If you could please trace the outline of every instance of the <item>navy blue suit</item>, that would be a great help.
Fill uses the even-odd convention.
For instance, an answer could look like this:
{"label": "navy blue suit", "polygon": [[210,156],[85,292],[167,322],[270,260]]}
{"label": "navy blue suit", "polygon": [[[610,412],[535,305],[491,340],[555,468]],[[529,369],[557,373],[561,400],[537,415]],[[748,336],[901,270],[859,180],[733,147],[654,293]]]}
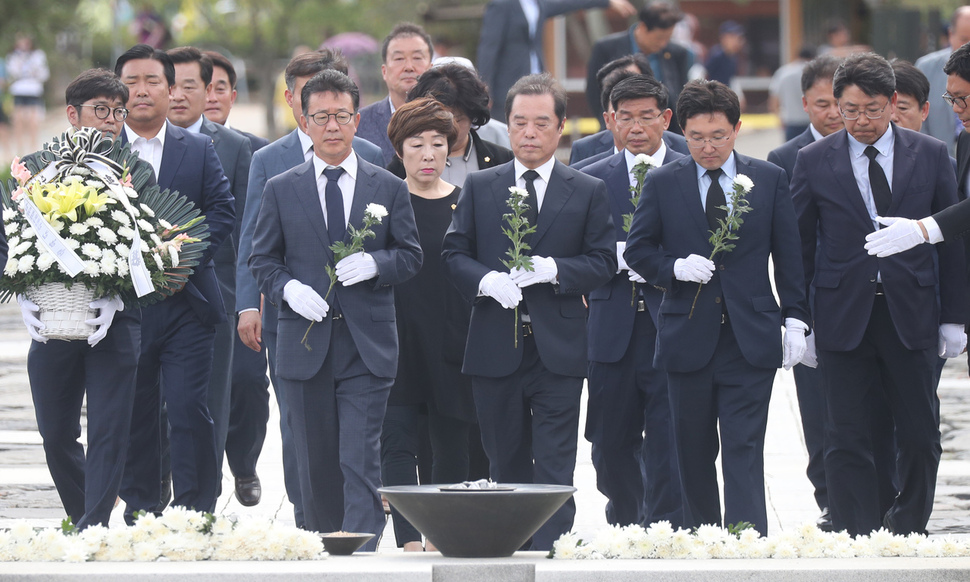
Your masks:
{"label": "navy blue suit", "polygon": [[[579,163],[598,155],[597,161],[609,157],[612,153],[615,144],[612,132],[608,130],[603,130],[597,133],[587,136],[573,142],[570,152],[569,165],[577,169],[585,167]],[[690,155],[686,141],[684,137],[673,132],[665,130],[663,136],[666,147],[684,155]]]}
{"label": "navy blue suit", "polygon": [[[808,321],[798,236],[786,175],[775,165],[734,153],[738,173],[749,177],[755,186],[747,196],[751,209],[744,217],[734,251],[716,255],[713,279],[703,285],[691,316],[697,285],[674,278],[674,261],[692,254],[711,256],[710,231],[700,197],[696,162],[688,156],[648,173],[624,255],[630,267],[650,282],[666,289],[660,308],[655,366],[666,371],[684,496],[684,525],[691,527],[709,523],[721,525],[720,503],[714,462],[718,452],[718,425],[720,430],[724,479],[725,524],[749,521],[763,534],[767,528],[763,472],[763,454],[769,396],[775,372],[782,362],[781,327],[786,316]],[[774,265],[774,279],[782,307],[776,302],[768,276],[769,254]]]}
{"label": "navy blue suit", "polygon": [[[864,251],[865,236],[875,229],[852,171],[848,135],[844,129],[800,150],[792,178],[792,193],[798,216],[806,276],[814,288],[814,329],[827,406],[827,426],[825,464],[833,527],[864,535],[886,523],[897,533],[924,532],[931,512],[941,450],[935,376],[939,325],[967,322],[967,290],[962,244],[922,245],[891,257],[877,258]],[[918,219],[956,203],[956,182],[944,143],[935,139],[894,125],[892,199],[887,215]],[[868,392],[882,389],[894,417],[900,492],[885,518],[873,493],[878,484],[869,427],[872,412]],[[869,379],[882,378],[881,386]]]}
{"label": "navy blue suit", "polygon": [[[583,377],[587,374],[584,295],[608,282],[616,271],[615,236],[605,186],[601,180],[584,175],[556,161],[538,215],[536,232],[529,238],[533,255],[554,258],[558,269],[557,284],[536,284],[523,288],[519,314],[529,312],[533,334],[525,336],[513,310],[504,308],[491,297],[478,297],[480,281],[490,271],[508,272],[501,261],[509,247],[509,240],[502,231],[510,187],[516,185],[515,162],[468,174],[441,249],[445,274],[473,306],[462,371],[472,376],[472,388],[481,429],[483,446],[490,462],[490,474],[494,481],[572,485],[577,446],[579,409]],[[571,499],[533,535],[533,549],[548,550],[556,539],[572,527],[576,504]],[[517,346],[511,332],[518,334]]]}
{"label": "navy blue suit", "polygon": [[166,402],[171,430],[174,504],[208,512],[214,508],[217,484],[216,450],[213,423],[206,406],[207,390],[211,372],[215,324],[226,320],[226,313],[212,259],[222,243],[227,240],[234,227],[234,203],[228,181],[209,137],[191,134],[166,122],[166,135],[158,179],[159,187],[179,192],[195,205],[206,218],[209,245],[184,288],[170,298],[142,310],[142,338],[130,444],[121,495],[127,503],[126,517],[137,510],[155,511],[159,504],[161,475],[160,456],[160,408],[162,399]]}
{"label": "navy blue suit", "polygon": [[[606,285],[589,293],[588,344],[589,374],[586,437],[592,444],[592,459],[597,472],[597,488],[609,499],[606,510],[608,522],[615,525],[648,524],[663,520],[681,522],[681,497],[668,401],[666,375],[653,367],[656,338],[656,318],[663,293],[651,285],[637,284],[635,297],[627,271],[621,271]],[[607,186],[617,240],[626,240],[623,215],[636,210],[631,203],[630,178],[625,151],[586,167],[584,172],[603,180]],[[667,149],[663,164],[684,157],[680,153]]]}
{"label": "navy blue suit", "polygon": [[363,108],[360,111],[360,121],[357,132],[358,136],[380,148],[383,155],[382,162],[379,166],[386,167],[395,157],[394,149],[387,134],[387,128],[391,117],[390,96]]}

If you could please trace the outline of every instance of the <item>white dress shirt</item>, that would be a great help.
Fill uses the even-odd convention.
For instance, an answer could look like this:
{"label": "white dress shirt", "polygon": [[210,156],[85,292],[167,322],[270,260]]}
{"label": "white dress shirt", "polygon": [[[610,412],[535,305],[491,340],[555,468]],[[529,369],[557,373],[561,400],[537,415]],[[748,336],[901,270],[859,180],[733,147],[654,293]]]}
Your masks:
{"label": "white dress shirt", "polygon": [[[339,178],[337,183],[342,195],[345,228],[349,220],[354,195],[358,165],[357,156],[352,149],[350,153],[337,167],[343,168],[344,172]],[[323,173],[327,168],[335,168],[317,156],[313,156],[314,173],[317,179],[318,195],[325,220],[329,220],[325,195],[325,191],[328,180]]]}
{"label": "white dress shirt", "polygon": [[[538,205],[537,214],[541,209],[546,190],[548,186],[552,171],[556,161],[555,156],[534,170],[540,175],[534,182]],[[516,180],[516,186],[525,189],[526,182],[522,175],[529,170],[516,158],[514,161],[514,169]]]}
{"label": "white dress shirt", "polygon": [[158,132],[154,137],[147,139],[140,136],[132,130],[129,126],[125,125],[124,129],[132,151],[136,152],[141,159],[149,163],[152,167],[155,173],[156,179],[159,179],[159,173],[162,157],[168,121],[166,121]]}
{"label": "white dress shirt", "polygon": [[[733,208],[731,202],[731,194],[734,187],[733,183],[737,173],[735,153],[733,151],[721,167],[722,173],[718,181],[724,193],[726,202],[729,211]],[[702,208],[706,211],[707,207],[706,202],[708,190],[713,180],[706,174],[707,170],[695,162],[697,172],[699,189]]]}
{"label": "white dress shirt", "polygon": [[[633,171],[636,162],[635,159],[635,154],[633,154],[628,150],[624,149],[625,161],[628,171],[630,186],[635,188],[636,184],[636,180]],[[650,155],[658,164],[662,164],[666,154],[666,146],[665,144],[661,139],[660,146],[655,153]]]}
{"label": "white dress shirt", "polygon": [[305,161],[308,161],[315,156],[313,156],[313,144],[311,138],[304,132],[300,129],[297,129],[298,133],[298,137],[300,142],[303,154]]}
{"label": "white dress shirt", "polygon": [[[869,159],[864,153],[868,145],[860,142],[848,134],[848,141],[851,165],[854,177],[874,227],[877,229],[881,227],[875,220],[877,213],[869,179]],[[880,152],[875,159],[882,168],[891,189],[893,184],[894,136],[891,124],[886,132],[872,145]]]}

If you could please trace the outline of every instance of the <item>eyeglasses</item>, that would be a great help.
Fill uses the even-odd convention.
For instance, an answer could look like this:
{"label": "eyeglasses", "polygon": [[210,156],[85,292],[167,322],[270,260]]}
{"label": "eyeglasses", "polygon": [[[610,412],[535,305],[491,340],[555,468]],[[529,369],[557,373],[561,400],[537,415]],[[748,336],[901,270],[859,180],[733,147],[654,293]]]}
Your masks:
{"label": "eyeglasses", "polygon": [[615,120],[616,126],[623,129],[629,128],[636,124],[637,124],[645,128],[662,117],[662,113],[651,117],[643,116],[637,118],[633,117],[616,117]]}
{"label": "eyeglasses", "polygon": [[942,96],[943,100],[951,107],[959,103],[960,108],[964,109],[968,107],[967,99],[970,95],[964,96],[953,96],[948,93],[944,93]]}
{"label": "eyeglasses", "polygon": [[853,121],[859,119],[863,112],[868,120],[876,120],[883,117],[885,109],[889,104],[889,100],[885,105],[878,109],[873,110],[867,109],[861,112],[857,110],[852,110],[848,111],[844,110],[839,106],[840,113],[845,120]]}
{"label": "eyeglasses", "polygon": [[691,137],[687,137],[686,140],[689,147],[693,149],[702,149],[708,144],[715,148],[720,148],[726,146],[731,137],[730,133],[727,135],[709,138]]}
{"label": "eyeglasses", "polygon": [[117,121],[124,122],[128,115],[129,111],[127,108],[123,107],[112,108],[105,105],[91,105],[81,104],[74,107],[93,107],[95,116],[100,120],[104,120],[113,114],[113,118]]}
{"label": "eyeglasses", "polygon": [[352,113],[345,111],[341,111],[336,113],[319,112],[310,116],[314,123],[320,126],[326,126],[329,122],[330,118],[332,117],[341,125],[345,125],[351,122],[354,117]]}

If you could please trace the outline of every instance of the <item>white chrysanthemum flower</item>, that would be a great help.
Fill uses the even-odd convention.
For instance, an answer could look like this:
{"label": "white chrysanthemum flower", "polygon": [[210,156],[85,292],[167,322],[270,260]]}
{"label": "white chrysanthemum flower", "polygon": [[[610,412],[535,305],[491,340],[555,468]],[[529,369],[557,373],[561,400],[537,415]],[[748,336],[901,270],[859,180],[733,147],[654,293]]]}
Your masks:
{"label": "white chrysanthemum flower", "polygon": [[649,169],[660,167],[658,166],[662,165],[656,161],[658,160],[647,154],[641,153],[634,156],[634,167],[644,163]]}
{"label": "white chrysanthemum flower", "polygon": [[65,246],[72,250],[77,250],[81,247],[81,243],[75,239],[67,238],[69,239],[64,239]]}
{"label": "white chrysanthemum flower", "polygon": [[19,237],[15,236],[7,238],[8,248],[13,249],[15,249],[20,243],[21,242]]}
{"label": "white chrysanthemum flower", "polygon": [[23,273],[27,273],[33,269],[35,262],[34,256],[30,255],[25,255],[20,258],[18,266],[18,272]]}
{"label": "white chrysanthemum flower", "polygon": [[39,256],[36,263],[38,270],[42,271],[47,271],[55,261],[55,257],[51,254],[45,251],[42,251]]}
{"label": "white chrysanthemum flower", "polygon": [[81,250],[82,254],[94,259],[100,258],[102,254],[101,248],[96,245],[92,243],[86,243],[81,246]]}
{"label": "white chrysanthemum flower", "polygon": [[24,241],[14,246],[14,254],[18,255],[22,254],[33,247],[33,243],[29,241]]}
{"label": "white chrysanthemum flower", "polygon": [[36,237],[36,233],[34,229],[30,225],[25,225],[22,232],[22,237],[25,239],[32,239]]}
{"label": "white chrysanthemum flower", "polygon": [[102,274],[109,275],[114,275],[116,270],[116,259],[109,259],[103,256],[102,257],[99,262],[99,267]]}
{"label": "white chrysanthemum flower", "polygon": [[17,215],[17,211],[11,208],[4,208],[2,214],[2,219],[6,222],[13,220]]}
{"label": "white chrysanthemum flower", "polygon": [[577,547],[580,541],[574,532],[567,532],[554,542],[553,547],[555,558],[568,560],[577,558]]}
{"label": "white chrysanthemum flower", "polygon": [[705,524],[698,527],[696,534],[698,540],[706,544],[713,544],[722,542],[727,534],[725,530],[718,526],[710,524]]}
{"label": "white chrysanthemum flower", "polygon": [[795,546],[787,542],[782,542],[775,545],[774,551],[772,555],[773,558],[786,559],[798,558],[798,552]]}
{"label": "white chrysanthemum flower", "polygon": [[155,215],[154,211],[149,207],[146,205],[140,202],[139,207],[142,212],[143,212],[150,217],[154,217]]}
{"label": "white chrysanthemum flower", "polygon": [[154,232],[154,227],[147,221],[143,219],[138,219],[137,222],[138,228],[145,232]]}
{"label": "white chrysanthemum flower", "polygon": [[165,229],[170,229],[172,228],[172,224],[160,218],[158,220],[159,225]]}
{"label": "white chrysanthemum flower", "polygon": [[164,265],[161,256],[157,253],[152,253],[151,255],[159,271],[164,271]]}
{"label": "white chrysanthemum flower", "polygon": [[104,225],[104,221],[98,217],[90,217],[83,223],[89,226],[89,227],[96,228],[102,227]]}
{"label": "white chrysanthemum flower", "polygon": [[113,231],[104,227],[100,227],[97,232],[99,238],[106,243],[112,245],[118,242],[118,238],[117,234]]}
{"label": "white chrysanthemum flower", "polygon": [[749,193],[752,189],[754,185],[753,181],[747,176],[743,174],[737,174],[734,179],[734,184],[740,187],[744,193]]}
{"label": "white chrysanthemum flower", "polygon": [[62,221],[56,220],[52,220],[50,223],[51,228],[57,233],[60,233],[64,228],[64,224]]}
{"label": "white chrysanthemum flower", "polygon": [[14,222],[7,222],[4,226],[4,233],[8,238],[12,235],[18,231],[18,224]]}
{"label": "white chrysanthemum flower", "polygon": [[927,539],[919,543],[918,547],[916,549],[917,556],[923,558],[942,557],[944,556],[942,544],[936,540]]}
{"label": "white chrysanthemum flower", "polygon": [[116,260],[115,267],[119,276],[127,276],[129,273],[129,267],[126,259],[120,258]]}
{"label": "white chrysanthemum flower", "polygon": [[69,233],[76,236],[80,236],[86,234],[90,230],[89,226],[83,223],[74,223],[69,226]]}
{"label": "white chrysanthemum flower", "polygon": [[121,237],[126,240],[131,240],[135,235],[135,231],[127,226],[122,226],[117,229],[117,234]]}
{"label": "white chrysanthemum flower", "polygon": [[63,545],[63,561],[70,563],[82,563],[88,560],[89,555],[85,546],[84,543],[79,540],[74,539],[72,540],[66,540]]}
{"label": "white chrysanthemum flower", "polygon": [[17,273],[19,265],[19,261],[14,257],[9,257],[6,264],[4,268],[4,274],[9,277],[13,277]]}
{"label": "white chrysanthemum flower", "polygon": [[160,557],[162,550],[158,543],[152,540],[147,540],[149,541],[137,542],[133,545],[133,560],[139,562],[149,562],[157,560]]}
{"label": "white chrysanthemum flower", "polygon": [[110,215],[112,219],[122,225],[127,226],[131,224],[131,219],[128,213],[121,210],[112,210]]}
{"label": "white chrysanthemum flower", "polygon": [[212,534],[216,536],[224,536],[229,535],[233,531],[235,524],[234,520],[221,515],[216,517],[216,518],[212,525]]}
{"label": "white chrysanthemum flower", "polygon": [[100,267],[98,262],[94,260],[88,260],[84,262],[84,272],[86,275],[94,277],[100,274]]}
{"label": "white chrysanthemum flower", "polygon": [[163,242],[160,237],[156,234],[152,232],[149,236],[156,246],[161,246]]}
{"label": "white chrysanthemum flower", "polygon": [[376,219],[380,220],[387,216],[388,212],[385,206],[379,204],[373,203],[369,203],[365,208],[365,214],[369,215]]}
{"label": "white chrysanthemum flower", "polygon": [[138,192],[133,188],[126,186],[122,188],[123,192],[130,198],[137,198],[138,196]]}
{"label": "white chrysanthemum flower", "polygon": [[168,248],[168,253],[172,268],[173,267],[178,267],[179,263],[179,252],[177,248],[173,245],[168,245],[167,250]]}
{"label": "white chrysanthemum flower", "polygon": [[509,192],[517,196],[526,197],[528,196],[528,191],[523,188],[521,188],[514,186],[509,187]]}

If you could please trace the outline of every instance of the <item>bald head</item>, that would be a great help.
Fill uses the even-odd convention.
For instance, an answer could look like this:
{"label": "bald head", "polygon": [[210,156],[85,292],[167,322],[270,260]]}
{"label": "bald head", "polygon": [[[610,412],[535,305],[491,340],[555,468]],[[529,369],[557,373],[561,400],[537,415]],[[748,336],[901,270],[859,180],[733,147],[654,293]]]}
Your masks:
{"label": "bald head", "polygon": [[970,41],[970,6],[966,5],[956,9],[952,15],[949,36],[950,48],[955,51],[956,49]]}

